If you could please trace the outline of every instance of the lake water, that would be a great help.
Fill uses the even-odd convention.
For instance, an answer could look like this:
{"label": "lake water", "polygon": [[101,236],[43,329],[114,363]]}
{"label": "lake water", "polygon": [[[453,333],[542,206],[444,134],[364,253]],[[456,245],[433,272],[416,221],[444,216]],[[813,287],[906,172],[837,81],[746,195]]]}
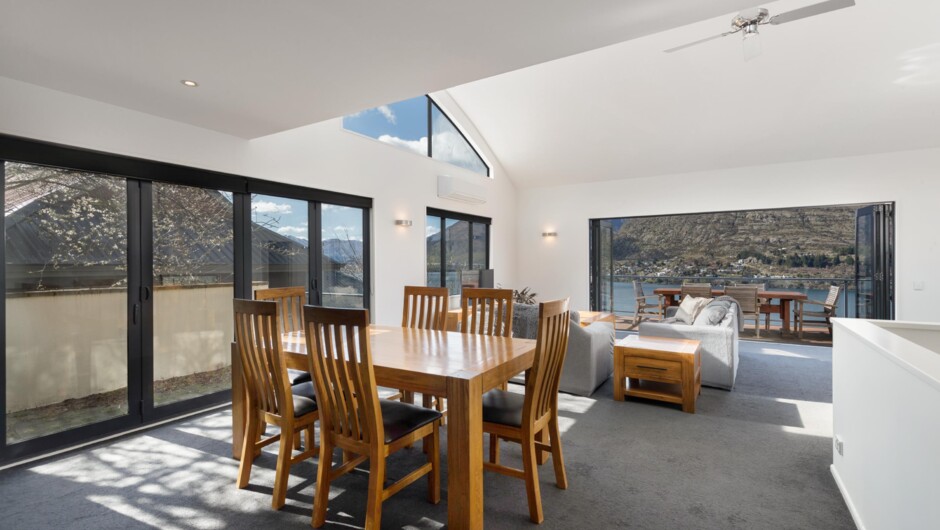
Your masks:
{"label": "lake water", "polygon": [[[635,311],[635,298],[632,282],[614,282],[614,313],[631,316]],[[839,297],[836,313],[840,317],[846,316],[854,318],[856,313],[855,300],[855,290],[843,290]],[[779,290],[795,291],[807,293],[809,299],[813,300],[824,301],[828,294],[828,289],[803,289],[791,287],[780,287]],[[643,284],[643,291],[650,296],[655,288],[679,288],[678,284]],[[778,315],[771,315],[771,323],[779,324],[780,320]],[[795,304],[791,304],[791,323],[794,322],[793,313],[795,309]],[[769,284],[767,289],[776,289],[773,285]],[[813,310],[821,309],[817,305]],[[610,307],[606,303],[604,307]],[[773,301],[774,304],[780,301]]]}

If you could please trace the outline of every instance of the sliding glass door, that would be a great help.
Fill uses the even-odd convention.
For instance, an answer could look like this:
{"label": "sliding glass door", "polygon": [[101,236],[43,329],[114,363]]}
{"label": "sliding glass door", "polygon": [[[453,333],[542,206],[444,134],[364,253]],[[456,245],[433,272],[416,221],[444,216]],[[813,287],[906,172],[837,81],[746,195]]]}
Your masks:
{"label": "sliding glass door", "polygon": [[232,305],[234,294],[234,247],[232,194],[209,189],[157,182],[147,187],[152,189],[152,294],[153,404],[157,407],[227,390],[231,385],[231,340],[234,335]]}
{"label": "sliding glass door", "polygon": [[129,343],[128,314],[128,182],[124,179],[99,174],[2,161],[4,179],[5,277],[5,445],[17,444],[137,413],[130,405],[128,349]]}
{"label": "sliding glass door", "polygon": [[608,219],[593,219],[590,226],[591,246],[590,252],[591,262],[591,275],[590,302],[592,311],[614,312],[614,290],[613,239],[614,231],[612,221]]}
{"label": "sliding glass door", "polygon": [[352,308],[366,308],[368,283],[366,278],[367,258],[364,242],[367,236],[368,216],[365,209],[329,204],[323,204],[318,207],[319,213],[321,266],[320,275],[320,305],[331,307]]}
{"label": "sliding glass door", "polygon": [[855,266],[856,314],[858,318],[877,319],[894,319],[893,302],[894,283],[893,272],[893,203],[867,206],[856,211],[856,247]]}
{"label": "sliding glass door", "polygon": [[371,199],[39,143],[0,135],[0,200],[4,205],[4,244],[0,246],[0,288],[4,293],[0,310],[0,463],[69,446],[231,400],[232,298],[251,298],[254,289],[300,285],[307,288],[311,304],[368,308],[370,303],[369,248]]}

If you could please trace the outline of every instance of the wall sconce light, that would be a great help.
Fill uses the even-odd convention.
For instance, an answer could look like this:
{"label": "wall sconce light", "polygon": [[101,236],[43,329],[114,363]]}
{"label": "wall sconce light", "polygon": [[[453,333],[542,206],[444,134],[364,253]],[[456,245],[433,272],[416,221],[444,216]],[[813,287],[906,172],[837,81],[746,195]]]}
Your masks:
{"label": "wall sconce light", "polygon": [[557,237],[558,233],[555,231],[545,231],[547,232],[542,232],[542,237],[548,238],[549,237]]}
{"label": "wall sconce light", "polygon": [[396,220],[395,221],[395,225],[398,226],[407,227],[411,227],[413,224],[412,220],[408,219],[398,219]]}

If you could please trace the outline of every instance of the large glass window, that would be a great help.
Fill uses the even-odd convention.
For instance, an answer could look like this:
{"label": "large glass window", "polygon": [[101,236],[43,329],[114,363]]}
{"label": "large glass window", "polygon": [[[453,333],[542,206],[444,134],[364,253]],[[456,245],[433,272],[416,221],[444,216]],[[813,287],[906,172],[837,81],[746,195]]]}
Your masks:
{"label": "large glass window", "polygon": [[343,118],[343,125],[345,129],[365,135],[383,142],[424,156],[428,155],[427,138],[427,99],[424,95],[399,102],[368,109]]}
{"label": "large glass window", "polygon": [[351,308],[364,308],[365,268],[363,247],[364,237],[364,209],[328,204],[322,204],[321,210],[322,276],[323,282],[321,302],[323,306]]}
{"label": "large glass window", "polygon": [[343,118],[343,128],[407,150],[452,164],[486,176],[490,175],[490,168],[472,145],[446,113],[427,95],[406,100],[361,111]]}
{"label": "large glass window", "polygon": [[6,162],[4,166],[5,205],[6,317],[6,444],[13,444],[128,414],[128,332],[127,321],[128,237],[127,186],[125,179],[85,172]]}
{"label": "large glass window", "polygon": [[489,169],[483,160],[460,131],[456,127],[449,117],[444,114],[437,105],[432,103],[431,107],[431,129],[432,133],[431,150],[432,158],[447,162],[483,175],[488,175]]}
{"label": "large glass window", "polygon": [[216,392],[229,388],[231,384],[231,365],[230,346],[233,335],[232,300],[234,296],[233,219],[232,195],[213,190],[163,183],[153,183],[153,297],[154,405],[159,406]]}
{"label": "large glass window", "polygon": [[308,205],[307,201],[255,194],[251,198],[252,275],[252,290],[271,288],[302,286],[308,289],[309,234]]}
{"label": "large glass window", "polygon": [[463,271],[489,269],[488,259],[489,233],[490,219],[462,214],[429,209],[426,220],[427,278],[427,285],[447,287],[451,295],[459,295],[461,291]]}

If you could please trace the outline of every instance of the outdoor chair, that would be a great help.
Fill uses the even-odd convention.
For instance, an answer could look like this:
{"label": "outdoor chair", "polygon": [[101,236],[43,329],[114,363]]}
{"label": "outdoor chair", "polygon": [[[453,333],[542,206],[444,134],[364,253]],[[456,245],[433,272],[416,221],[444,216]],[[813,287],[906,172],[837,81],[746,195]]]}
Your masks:
{"label": "outdoor chair", "polygon": [[757,337],[760,338],[760,327],[761,305],[758,296],[758,287],[753,285],[745,286],[727,286],[725,289],[725,295],[734,298],[740,308],[743,319],[753,318],[755,323],[755,332]]}
{"label": "outdoor chair", "polygon": [[[630,329],[634,328],[639,325],[644,318],[655,317],[662,319],[664,310],[663,295],[645,295],[642,282],[634,279],[633,286],[635,295],[636,307],[634,318]],[[649,299],[656,299],[655,304],[649,302]]]}
{"label": "outdoor chair", "polygon": [[[428,501],[434,504],[440,503],[440,465],[439,430],[442,414],[436,411],[401,402],[379,399],[371,352],[368,310],[361,309],[340,309],[306,306],[304,312],[309,367],[314,377],[321,412],[320,451],[312,521],[312,527],[324,526],[332,481],[354,469],[366,460],[370,460],[365,529],[380,529],[382,505],[385,500],[422,477],[428,475]],[[427,463],[385,488],[387,456],[422,439]],[[334,448],[341,448],[344,454],[342,465],[332,467]]]}
{"label": "outdoor chair", "polygon": [[[760,313],[765,316],[764,329],[769,331],[771,315],[776,314],[780,314],[781,309],[780,305],[775,304],[771,304],[769,299],[759,297]],[[766,291],[766,284],[762,283],[749,283],[747,284],[732,284],[735,286],[745,286],[756,287],[759,293]]]}
{"label": "outdoor chair", "polygon": [[[483,431],[490,434],[489,461],[484,463],[484,469],[524,480],[525,484],[531,521],[538,524],[544,520],[542,509],[538,475],[539,452],[544,451],[550,452],[554,467],[556,486],[561,489],[567,489],[567,481],[563,458],[558,417],[558,390],[567,347],[570,323],[568,299],[540,303],[536,350],[533,364],[527,375],[524,395],[497,389],[483,394]],[[499,442],[500,438],[522,444],[523,470],[499,465]],[[542,441],[539,436],[546,427],[549,434],[549,442]]]}
{"label": "outdoor chair", "polygon": [[[262,448],[275,442],[280,442],[271,507],[278,509],[284,507],[290,466],[317,455],[317,449],[314,445],[314,426],[319,417],[317,402],[311,397],[295,395],[290,384],[281,339],[277,303],[268,301],[253,301],[234,299],[236,343],[247,393],[246,424],[237,481],[237,488],[247,488],[253,463]],[[293,441],[300,432],[306,432],[306,450],[292,457]],[[279,434],[260,440],[265,424],[277,425],[280,429]]]}
{"label": "outdoor chair", "polygon": [[[806,317],[810,317],[812,322],[824,322],[831,337],[832,335],[832,327],[831,318],[835,316],[838,301],[841,290],[841,286],[833,285],[830,289],[825,301],[809,300],[796,300],[796,319],[799,338],[803,339],[803,326]],[[822,306],[820,311],[807,311],[805,308],[806,305]]]}
{"label": "outdoor chair", "polygon": [[710,283],[684,283],[680,289],[680,302],[686,295],[700,298],[712,298],[712,288]]}

